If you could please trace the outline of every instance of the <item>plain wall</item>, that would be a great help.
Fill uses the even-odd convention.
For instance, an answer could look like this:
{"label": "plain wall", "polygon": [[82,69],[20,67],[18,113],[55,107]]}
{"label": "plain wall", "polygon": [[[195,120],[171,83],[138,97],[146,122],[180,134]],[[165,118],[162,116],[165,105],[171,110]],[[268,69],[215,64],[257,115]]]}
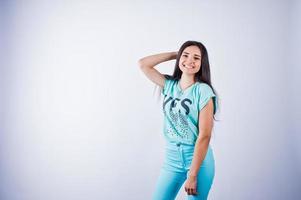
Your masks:
{"label": "plain wall", "polygon": [[300,104],[301,100],[301,91],[300,89],[301,81],[299,77],[301,73],[300,61],[301,53],[301,11],[300,13],[301,7],[301,1],[296,0],[292,2],[289,14],[290,18],[291,17],[290,21],[289,46],[287,53],[288,62],[287,69],[289,73],[290,93],[286,95],[290,101],[289,107],[288,108],[291,114],[290,113],[291,118],[290,119],[291,123],[288,130],[292,135],[292,142],[293,142],[292,146],[294,149],[293,151],[297,154],[298,160],[297,158],[295,164],[299,170],[299,179],[301,176],[301,126],[300,122],[301,116],[301,108]]}
{"label": "plain wall", "polygon": [[[2,27],[1,85],[0,186],[0,200],[42,200],[150,199],[164,158],[163,117],[161,102],[157,102],[157,94],[153,92],[155,85],[144,76],[137,64],[138,58],[155,53],[178,50],[181,44],[187,40],[197,40],[203,42],[208,49],[213,84],[220,98],[220,110],[211,141],[216,161],[216,173],[209,199],[254,200],[279,199],[300,199],[301,177],[300,118],[300,94],[298,90],[300,69],[300,19],[301,7],[298,1],[273,0],[253,1],[150,1],[2,1],[1,8]],[[172,73],[175,61],[170,61],[155,67],[162,73]],[[185,193],[182,189],[177,199],[184,199]]]}

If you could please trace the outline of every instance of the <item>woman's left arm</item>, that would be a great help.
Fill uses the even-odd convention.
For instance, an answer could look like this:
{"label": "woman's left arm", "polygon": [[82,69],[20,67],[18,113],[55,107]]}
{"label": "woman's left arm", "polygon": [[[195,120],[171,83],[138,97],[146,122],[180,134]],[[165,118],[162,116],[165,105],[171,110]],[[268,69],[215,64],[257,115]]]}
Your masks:
{"label": "woman's left arm", "polygon": [[[197,140],[195,144],[193,159],[191,165],[185,188],[186,192],[188,192],[188,194],[192,194],[196,193],[196,182],[198,173],[201,165],[207,153],[208,148],[211,136],[211,133],[213,125],[213,112],[214,110],[212,97],[209,102],[207,104],[199,113],[199,134]],[[193,188],[191,192],[191,187]]]}

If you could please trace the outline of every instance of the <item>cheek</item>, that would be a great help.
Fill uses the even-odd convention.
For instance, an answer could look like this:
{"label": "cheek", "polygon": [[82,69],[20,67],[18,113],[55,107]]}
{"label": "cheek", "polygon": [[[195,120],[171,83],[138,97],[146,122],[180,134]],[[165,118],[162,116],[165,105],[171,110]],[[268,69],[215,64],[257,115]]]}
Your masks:
{"label": "cheek", "polygon": [[197,69],[199,70],[201,67],[201,63],[199,63],[201,62],[197,63]]}

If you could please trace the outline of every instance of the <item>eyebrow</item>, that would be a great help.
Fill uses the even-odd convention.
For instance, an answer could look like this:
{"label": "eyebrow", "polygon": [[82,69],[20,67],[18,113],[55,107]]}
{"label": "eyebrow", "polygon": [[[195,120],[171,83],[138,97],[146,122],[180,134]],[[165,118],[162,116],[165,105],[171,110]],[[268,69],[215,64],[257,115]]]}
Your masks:
{"label": "eyebrow", "polygon": [[[197,54],[193,54],[196,56],[201,57],[201,56]],[[184,52],[182,53],[189,54],[188,52]]]}

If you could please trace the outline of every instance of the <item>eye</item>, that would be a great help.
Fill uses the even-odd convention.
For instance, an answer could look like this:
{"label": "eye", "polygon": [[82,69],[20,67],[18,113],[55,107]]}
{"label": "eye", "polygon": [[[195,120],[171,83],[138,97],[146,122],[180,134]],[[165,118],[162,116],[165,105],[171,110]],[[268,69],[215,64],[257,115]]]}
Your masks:
{"label": "eye", "polygon": [[185,55],[181,55],[184,57],[188,57],[188,56],[184,54]]}
{"label": "eye", "polygon": [[195,57],[196,60],[199,60],[201,58]]}

